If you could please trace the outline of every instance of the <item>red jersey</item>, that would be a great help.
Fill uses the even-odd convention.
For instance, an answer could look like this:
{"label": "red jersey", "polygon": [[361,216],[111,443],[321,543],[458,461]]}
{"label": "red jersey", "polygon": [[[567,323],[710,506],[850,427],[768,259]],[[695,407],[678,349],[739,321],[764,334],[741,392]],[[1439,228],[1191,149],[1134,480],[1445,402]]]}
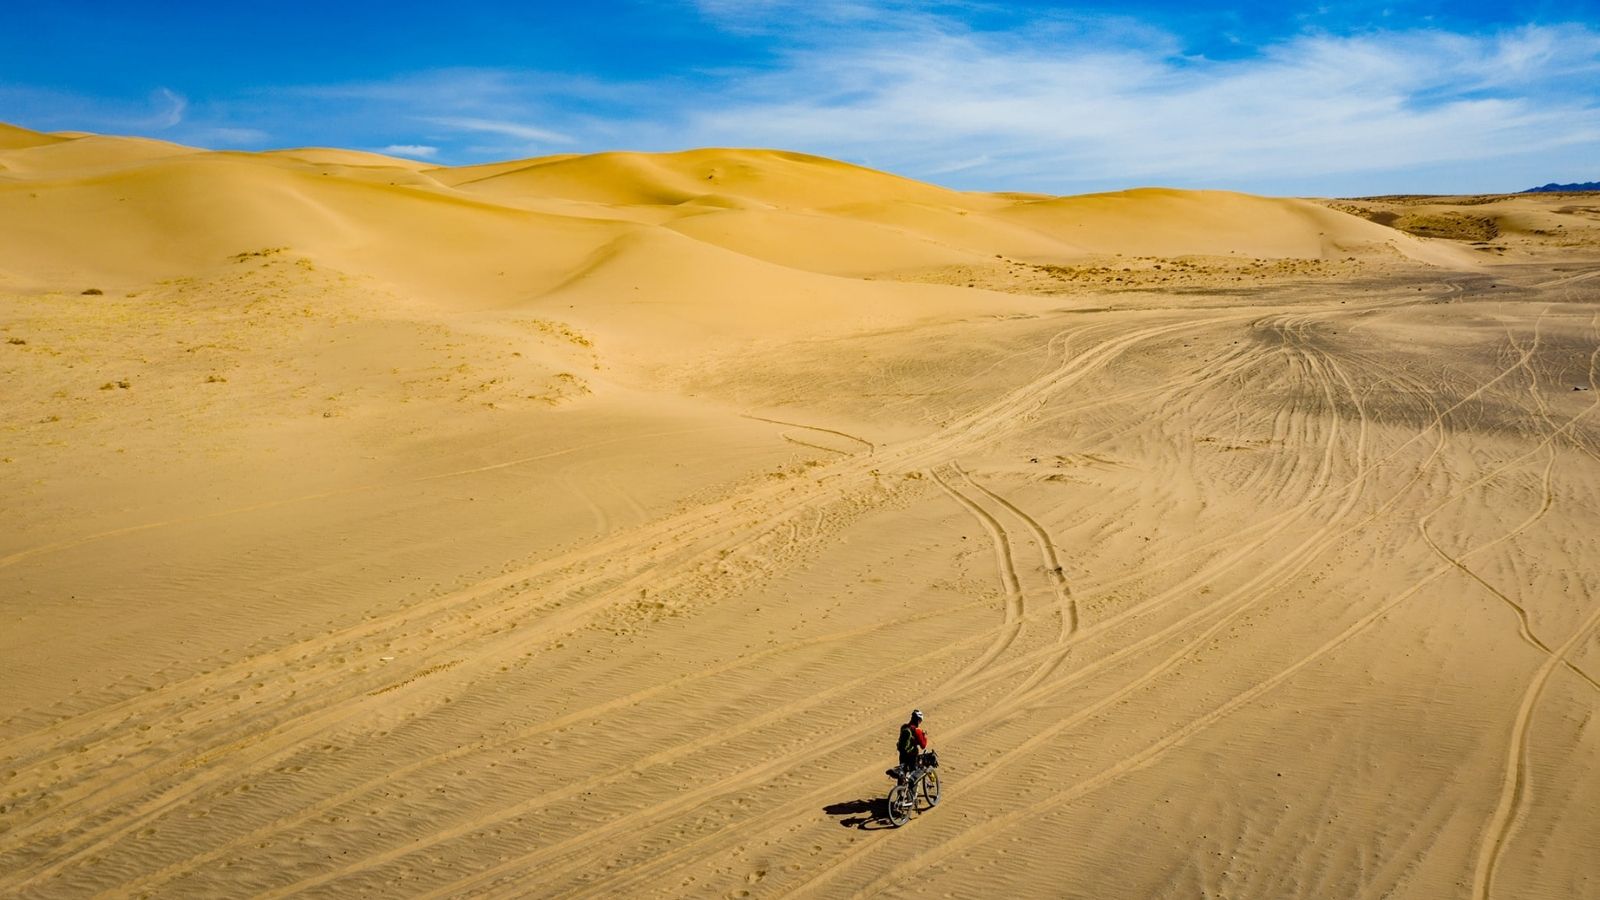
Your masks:
{"label": "red jersey", "polygon": [[919,749],[927,749],[927,736],[921,728],[906,723],[902,725],[897,745],[897,752],[904,755],[912,753]]}

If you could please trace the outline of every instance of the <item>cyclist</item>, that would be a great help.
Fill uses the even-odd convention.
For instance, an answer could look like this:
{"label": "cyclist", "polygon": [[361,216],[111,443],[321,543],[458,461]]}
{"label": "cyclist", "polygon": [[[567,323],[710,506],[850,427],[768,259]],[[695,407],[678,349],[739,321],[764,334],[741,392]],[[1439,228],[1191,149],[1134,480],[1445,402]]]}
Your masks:
{"label": "cyclist", "polygon": [[910,715],[909,721],[901,726],[897,747],[902,781],[909,779],[918,767],[922,750],[926,749],[928,741],[925,731],[920,727],[923,720],[923,715],[920,709],[914,709]]}

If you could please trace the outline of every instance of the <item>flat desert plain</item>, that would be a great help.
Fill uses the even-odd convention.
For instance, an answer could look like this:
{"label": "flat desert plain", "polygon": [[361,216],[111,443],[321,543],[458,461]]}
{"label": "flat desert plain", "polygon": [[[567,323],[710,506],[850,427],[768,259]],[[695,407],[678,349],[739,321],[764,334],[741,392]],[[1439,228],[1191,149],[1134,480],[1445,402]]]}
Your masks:
{"label": "flat desert plain", "polygon": [[[347,151],[209,152],[144,140],[0,129],[0,894],[21,897],[873,896],[1578,898],[1600,896],[1600,207],[1594,194],[1314,201],[1151,189],[1073,198],[956,192],[814,157],[770,151],[607,154],[447,168]],[[898,726],[916,706],[941,757],[942,801],[896,829],[882,817]]]}

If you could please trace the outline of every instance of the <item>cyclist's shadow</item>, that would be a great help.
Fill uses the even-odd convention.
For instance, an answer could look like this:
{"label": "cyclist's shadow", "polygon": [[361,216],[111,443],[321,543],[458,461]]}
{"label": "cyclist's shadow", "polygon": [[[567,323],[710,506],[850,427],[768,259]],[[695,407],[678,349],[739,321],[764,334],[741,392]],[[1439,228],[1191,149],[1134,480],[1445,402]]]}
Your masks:
{"label": "cyclist's shadow", "polygon": [[831,804],[822,809],[828,815],[842,817],[838,823],[844,827],[852,827],[862,830],[874,830],[892,828],[891,824],[888,820],[887,798],[882,797],[870,799],[859,799]]}

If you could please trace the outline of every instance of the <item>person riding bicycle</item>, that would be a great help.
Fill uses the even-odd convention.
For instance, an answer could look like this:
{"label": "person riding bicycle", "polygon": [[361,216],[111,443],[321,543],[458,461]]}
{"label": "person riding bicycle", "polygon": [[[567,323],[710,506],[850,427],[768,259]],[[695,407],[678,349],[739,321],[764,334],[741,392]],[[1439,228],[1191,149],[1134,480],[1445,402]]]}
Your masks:
{"label": "person riding bicycle", "polygon": [[902,779],[910,777],[919,766],[921,753],[927,746],[928,741],[926,733],[920,726],[923,720],[923,715],[920,709],[914,709],[911,713],[909,721],[901,726],[897,747]]}

